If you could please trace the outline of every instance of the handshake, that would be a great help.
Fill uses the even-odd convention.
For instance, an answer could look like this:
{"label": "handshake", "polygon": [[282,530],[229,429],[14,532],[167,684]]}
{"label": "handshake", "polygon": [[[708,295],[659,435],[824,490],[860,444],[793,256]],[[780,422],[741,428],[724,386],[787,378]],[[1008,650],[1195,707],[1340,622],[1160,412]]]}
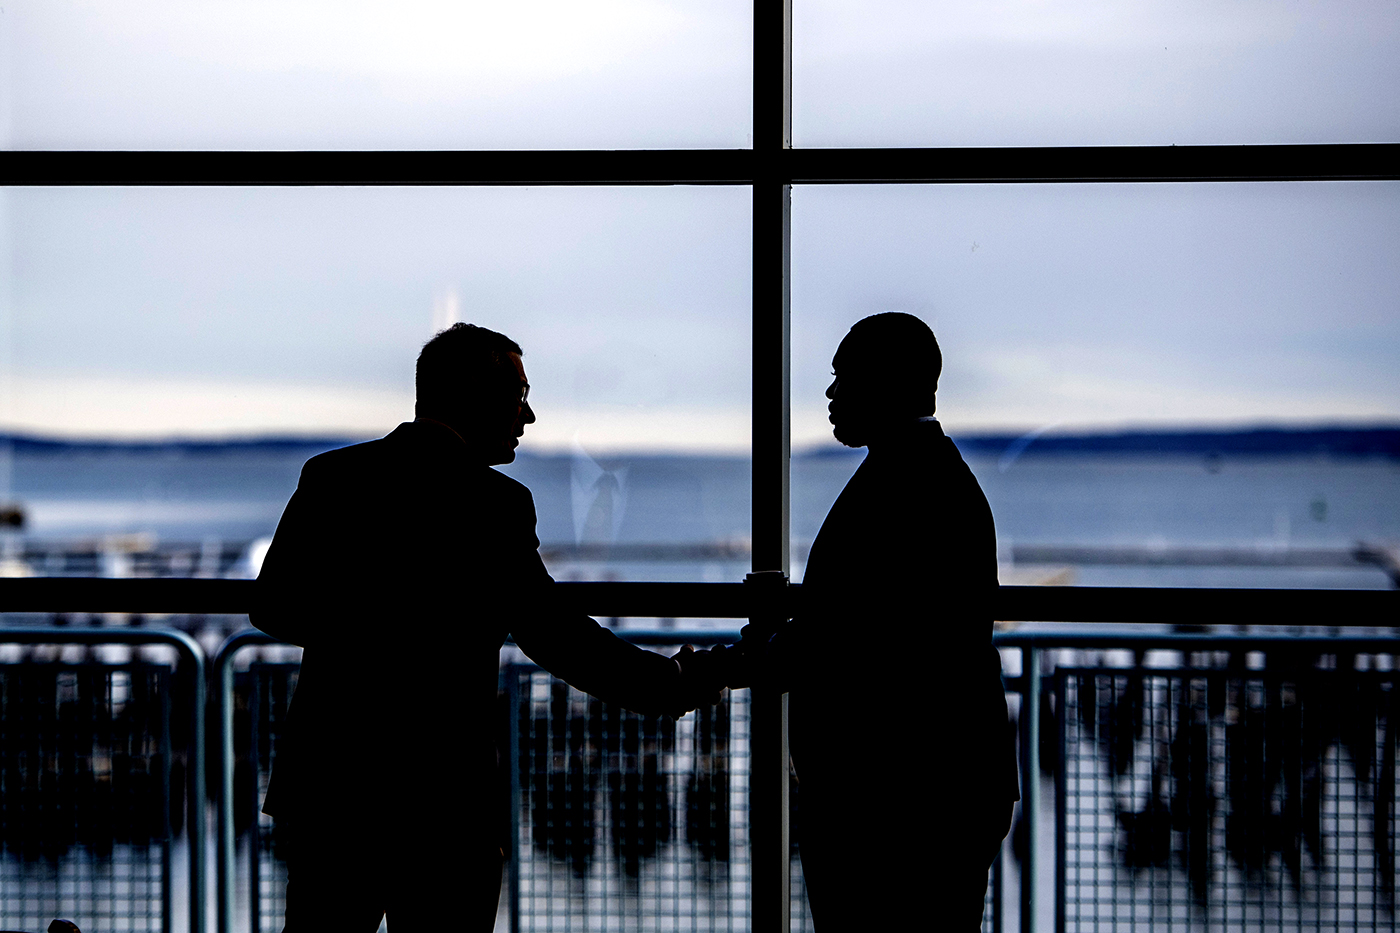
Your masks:
{"label": "handshake", "polygon": [[730,645],[722,645],[706,650],[696,650],[691,644],[684,645],[672,659],[677,662],[681,672],[680,685],[667,714],[677,718],[699,707],[718,703],[722,689],[747,687],[764,675],[766,658],[771,632],[764,633],[767,637],[753,631],[754,625],[745,626],[740,642]]}

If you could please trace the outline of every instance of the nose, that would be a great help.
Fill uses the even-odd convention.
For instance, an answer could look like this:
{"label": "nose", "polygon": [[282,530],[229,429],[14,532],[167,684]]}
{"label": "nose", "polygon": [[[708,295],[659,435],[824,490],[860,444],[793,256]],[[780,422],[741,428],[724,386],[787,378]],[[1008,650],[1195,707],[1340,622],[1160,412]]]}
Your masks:
{"label": "nose", "polygon": [[521,416],[520,420],[522,424],[530,424],[535,423],[536,419],[534,412],[527,400],[522,406]]}
{"label": "nose", "polygon": [[833,380],[826,390],[825,395],[829,399],[834,400],[839,382],[837,379],[833,379]]}

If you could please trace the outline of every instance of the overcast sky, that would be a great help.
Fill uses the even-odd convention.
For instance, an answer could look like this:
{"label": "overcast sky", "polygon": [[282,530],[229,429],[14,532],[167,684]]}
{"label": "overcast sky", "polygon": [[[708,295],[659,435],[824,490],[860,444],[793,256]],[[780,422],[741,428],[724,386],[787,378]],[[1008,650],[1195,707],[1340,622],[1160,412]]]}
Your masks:
{"label": "overcast sky", "polygon": [[[35,432],[131,436],[281,432],[381,432],[411,414],[412,358],[435,326],[455,317],[499,328],[522,342],[542,420],[526,439],[538,448],[744,449],[748,440],[749,198],[746,188],[658,189],[11,189],[0,195],[0,300],[3,304],[3,423]],[[834,345],[851,321],[879,310],[909,310],[935,325],[948,358],[939,412],[954,427],[1026,428],[1400,419],[1400,184],[1337,184],[802,188],[793,192],[794,439],[800,446],[826,436],[822,394]],[[750,4],[724,1],[480,4],[280,2],[115,4],[25,0],[0,11],[0,141],[12,148],[744,147],[750,141]],[[800,145],[975,145],[1390,141],[1400,136],[1400,4],[1338,0],[1317,4],[1020,0],[974,4],[795,2],[795,134]]]}

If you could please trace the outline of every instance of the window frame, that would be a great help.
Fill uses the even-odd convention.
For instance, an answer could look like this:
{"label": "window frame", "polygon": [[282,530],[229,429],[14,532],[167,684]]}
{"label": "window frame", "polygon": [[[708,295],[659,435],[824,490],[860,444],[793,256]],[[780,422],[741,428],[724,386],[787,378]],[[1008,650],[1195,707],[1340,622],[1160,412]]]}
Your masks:
{"label": "window frame", "polygon": [[[1400,180],[1400,143],[1291,145],[796,149],[792,143],[792,0],[755,0],[753,11],[753,145],[752,149],[483,151],[0,151],[0,186],[426,186],[499,186],[746,185],[752,188],[752,570],[786,573],[789,565],[791,187],[795,184],[948,184]],[[754,693],[750,793],[752,930],[787,933],[789,923],[788,774],[785,696]],[[650,593],[656,584],[615,584]],[[160,581],[168,594],[176,581]]]}

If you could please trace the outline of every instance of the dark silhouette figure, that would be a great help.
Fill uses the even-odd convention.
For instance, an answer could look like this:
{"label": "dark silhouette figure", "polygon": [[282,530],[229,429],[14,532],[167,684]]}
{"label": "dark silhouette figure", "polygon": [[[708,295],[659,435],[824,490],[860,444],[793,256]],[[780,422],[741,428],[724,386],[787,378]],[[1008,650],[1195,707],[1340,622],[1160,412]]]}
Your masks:
{"label": "dark silhouette figure", "polygon": [[386,913],[395,929],[493,929],[503,858],[495,721],[499,650],[509,634],[535,662],[580,689],[639,713],[679,715],[695,705],[677,660],[632,647],[586,616],[563,605],[539,557],[532,497],[525,487],[489,467],[511,461],[525,426],[534,422],[520,347],[502,334],[460,323],[432,338],[418,358],[416,419],[381,439],[324,454],[307,461],[259,575],[254,625],[306,650],[264,809],[284,828],[289,871],[285,930],[374,931]]}
{"label": "dark silhouette figure", "polygon": [[[933,416],[942,356],[930,328],[912,315],[891,313],[866,318],[853,326],[835,354],[829,408],[836,438],[849,447],[869,447],[868,455],[832,507],[811,548],[797,615],[769,639],[746,632],[745,640],[708,663],[739,668],[736,679],[773,677],[790,692],[791,755],[801,795],[801,859],[814,922],[820,930],[895,929],[934,910],[939,929],[973,931],[981,925],[988,870],[1007,831],[1019,787],[998,654],[992,645],[992,602],[997,586],[995,533],[990,508],[976,480]],[[894,660],[876,667],[853,646],[851,632],[868,632]]]}

